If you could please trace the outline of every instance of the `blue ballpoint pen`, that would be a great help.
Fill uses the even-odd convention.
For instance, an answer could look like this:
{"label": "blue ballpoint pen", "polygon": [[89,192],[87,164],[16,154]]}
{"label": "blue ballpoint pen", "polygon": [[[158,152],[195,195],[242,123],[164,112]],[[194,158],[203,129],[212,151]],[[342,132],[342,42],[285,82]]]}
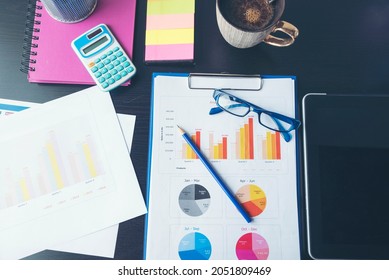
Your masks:
{"label": "blue ballpoint pen", "polygon": [[198,157],[202,162],[219,185],[227,195],[228,197],[247,222],[250,223],[252,220],[248,213],[246,211],[238,201],[234,195],[227,186],[214,169],[211,165],[207,159],[201,152],[197,146],[193,143],[190,137],[186,134],[184,130],[178,126],[177,126],[182,136]]}

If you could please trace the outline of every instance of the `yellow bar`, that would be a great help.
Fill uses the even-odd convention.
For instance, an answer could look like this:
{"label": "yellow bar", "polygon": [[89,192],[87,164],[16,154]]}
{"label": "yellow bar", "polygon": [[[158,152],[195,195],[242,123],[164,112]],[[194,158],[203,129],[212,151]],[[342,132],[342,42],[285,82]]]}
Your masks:
{"label": "yellow bar", "polygon": [[192,151],[191,147],[187,144],[185,144],[186,148],[186,159],[192,159]]}
{"label": "yellow bar", "polygon": [[30,195],[28,190],[26,181],[23,177],[23,179],[21,179],[20,184],[21,188],[24,201],[26,201],[30,199]]}
{"label": "yellow bar", "polygon": [[239,159],[240,157],[240,132],[238,131],[236,131],[236,137],[235,152],[236,159]]}
{"label": "yellow bar", "polygon": [[247,124],[244,125],[245,133],[245,159],[249,159],[250,157],[250,153],[249,136],[249,125]]}
{"label": "yellow bar", "polygon": [[215,145],[213,149],[214,151],[214,159],[219,159],[219,149],[218,145]]}
{"label": "yellow bar", "polygon": [[[196,155],[193,149],[189,146],[189,148],[191,152],[191,159],[196,159]],[[195,143],[196,143],[196,136],[195,134],[191,136],[192,142]]]}
{"label": "yellow bar", "polygon": [[245,157],[245,131],[244,127],[242,128],[240,128],[240,159],[244,159]]}
{"label": "yellow bar", "polygon": [[195,11],[195,0],[148,0],[147,5],[147,15],[171,14],[187,14],[194,13]]}
{"label": "yellow bar", "polygon": [[90,149],[87,143],[85,143],[81,146],[83,146],[83,150],[86,160],[89,172],[92,178],[97,176],[97,172],[93,161]]}
{"label": "yellow bar", "polygon": [[273,158],[272,153],[272,139],[271,132],[267,132],[266,134],[266,138],[267,154],[267,159],[271,159]]}
{"label": "yellow bar", "polygon": [[50,143],[49,142],[46,146],[47,151],[49,156],[50,164],[51,164],[57,186],[60,189],[64,187],[64,185],[63,181],[59,167],[55,153],[53,145]]}
{"label": "yellow bar", "polygon": [[146,30],[146,45],[156,45],[179,44],[194,44],[194,28],[183,28],[181,29],[174,29],[152,30]]}

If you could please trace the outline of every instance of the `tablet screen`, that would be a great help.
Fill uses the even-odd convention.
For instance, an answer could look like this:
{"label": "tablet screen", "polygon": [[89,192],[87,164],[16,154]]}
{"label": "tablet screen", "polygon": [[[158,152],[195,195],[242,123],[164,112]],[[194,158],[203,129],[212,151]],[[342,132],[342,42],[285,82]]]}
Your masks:
{"label": "tablet screen", "polygon": [[303,100],[305,171],[306,182],[308,245],[311,257],[319,259],[389,259],[389,96],[355,96],[323,95],[309,94]]}

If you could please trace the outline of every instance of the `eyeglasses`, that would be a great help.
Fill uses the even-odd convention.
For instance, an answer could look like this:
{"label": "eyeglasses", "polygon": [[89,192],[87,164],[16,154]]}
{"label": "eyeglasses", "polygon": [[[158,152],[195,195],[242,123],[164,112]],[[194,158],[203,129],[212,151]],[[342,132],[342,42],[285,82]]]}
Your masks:
{"label": "eyeglasses", "polygon": [[224,111],[239,117],[243,117],[247,115],[250,111],[258,113],[258,119],[260,124],[265,127],[271,130],[280,132],[286,142],[290,141],[292,137],[289,132],[299,127],[301,123],[298,119],[291,118],[281,114],[269,111],[221,90],[215,90],[213,96],[215,100],[218,107],[212,108],[208,114],[213,115]]}

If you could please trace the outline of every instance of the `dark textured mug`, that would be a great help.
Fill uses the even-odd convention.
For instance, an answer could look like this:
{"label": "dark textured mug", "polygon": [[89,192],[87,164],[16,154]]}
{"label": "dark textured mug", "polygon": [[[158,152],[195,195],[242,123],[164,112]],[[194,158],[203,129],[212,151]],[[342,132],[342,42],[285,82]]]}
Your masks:
{"label": "dark textured mug", "polygon": [[[231,20],[231,15],[227,15],[225,4],[227,0],[216,0],[216,16],[219,29],[224,39],[231,45],[238,48],[250,48],[262,42],[275,46],[282,47],[288,46],[294,43],[295,39],[298,35],[299,31],[295,26],[285,21],[280,20],[285,8],[285,0],[277,0],[271,1],[272,15],[268,22],[261,27],[248,28],[239,26]],[[275,36],[270,34],[277,32],[278,31],[287,34],[284,38]]]}

